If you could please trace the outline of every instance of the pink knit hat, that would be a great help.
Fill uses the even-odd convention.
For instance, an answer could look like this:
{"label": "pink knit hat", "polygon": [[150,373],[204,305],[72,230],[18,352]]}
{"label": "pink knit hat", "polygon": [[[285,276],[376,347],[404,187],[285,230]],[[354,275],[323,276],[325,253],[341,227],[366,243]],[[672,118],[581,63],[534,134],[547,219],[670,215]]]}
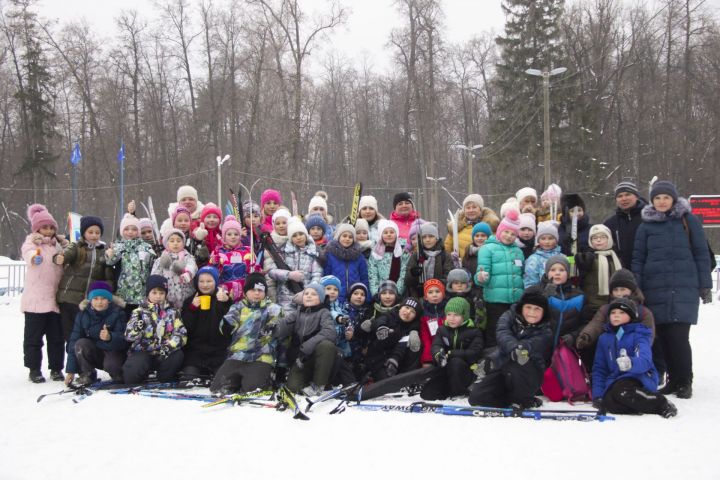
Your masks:
{"label": "pink knit hat", "polygon": [[503,231],[508,230],[512,231],[517,235],[519,232],[520,225],[518,212],[514,209],[510,209],[502,220],[497,228],[496,233],[496,237],[500,238]]}
{"label": "pink knit hat", "polygon": [[167,243],[169,239],[172,235],[179,235],[182,240],[184,246],[185,242],[185,236],[184,234],[181,230],[173,228],[165,231],[163,236],[162,239],[163,246],[167,249]]}
{"label": "pink knit hat", "polygon": [[140,232],[139,220],[133,215],[126,213],[120,223],[120,230],[121,236],[124,231],[126,227],[135,226]]}
{"label": "pink knit hat", "polygon": [[153,225],[151,219],[147,218],[142,218],[138,220],[138,227],[141,231],[145,228],[153,228]]}
{"label": "pink knit hat", "polygon": [[524,213],[519,216],[519,229],[526,228],[531,229],[535,234],[536,230],[536,218],[534,214],[530,213]]}
{"label": "pink knit hat", "polygon": [[192,215],[190,211],[186,208],[181,205],[178,205],[173,212],[171,217],[173,226],[175,225],[175,221],[178,215],[182,213],[184,213],[188,215],[188,217],[192,219]]}
{"label": "pink knit hat", "polygon": [[31,224],[31,228],[32,232],[37,232],[42,226],[50,225],[54,227],[57,232],[58,224],[44,205],[38,204],[33,204],[28,207],[27,213],[27,217]]}
{"label": "pink knit hat", "polygon": [[225,240],[226,233],[230,230],[236,230],[240,235],[242,232],[242,228],[240,224],[237,220],[234,215],[228,215],[225,219],[222,225],[221,230],[222,239]]}
{"label": "pink knit hat", "polygon": [[282,197],[279,191],[271,189],[266,189],[261,195],[260,203],[262,208],[270,200],[274,201],[276,204],[281,205],[282,203]]}

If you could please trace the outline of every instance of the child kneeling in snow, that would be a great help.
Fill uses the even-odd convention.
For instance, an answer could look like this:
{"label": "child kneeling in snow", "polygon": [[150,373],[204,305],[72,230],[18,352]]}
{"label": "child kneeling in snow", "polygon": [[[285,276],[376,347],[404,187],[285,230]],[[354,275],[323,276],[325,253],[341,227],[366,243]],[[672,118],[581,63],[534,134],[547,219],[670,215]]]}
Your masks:
{"label": "child kneeling in snow", "polygon": [[657,414],[669,419],[677,414],[677,409],[665,396],[657,392],[658,374],[653,363],[651,347],[652,332],[649,328],[638,322],[637,308],[634,302],[627,298],[617,298],[610,303],[608,309],[608,322],[605,333],[599,337],[592,374],[592,391],[595,405],[602,410],[619,414],[641,414],[646,413]]}
{"label": "child kneeling in snow", "polygon": [[132,314],[125,331],[125,339],[132,344],[129,351],[128,358],[123,366],[123,378],[126,383],[139,383],[145,380],[151,370],[157,370],[157,381],[165,382],[174,380],[183,363],[183,353],[181,349],[187,340],[186,329],[175,309],[167,303],[166,298],[168,291],[168,280],[160,275],[151,275],[146,282],[146,290],[147,298]]}
{"label": "child kneeling in snow", "polygon": [[294,392],[302,391],[306,396],[316,396],[322,393],[329,381],[337,354],[337,349],[335,345],[336,331],[330,312],[325,304],[325,289],[320,283],[312,283],[303,290],[301,307],[280,320],[274,334],[274,338],[281,339],[291,336],[291,345],[288,352],[288,359],[295,359],[290,369],[287,381],[287,387]]}

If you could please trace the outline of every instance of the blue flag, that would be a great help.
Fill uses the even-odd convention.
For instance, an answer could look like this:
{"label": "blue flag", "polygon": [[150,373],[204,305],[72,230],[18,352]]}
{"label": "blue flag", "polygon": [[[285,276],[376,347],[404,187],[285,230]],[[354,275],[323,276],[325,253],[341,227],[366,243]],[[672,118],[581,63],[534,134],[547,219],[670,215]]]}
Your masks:
{"label": "blue flag", "polygon": [[70,161],[73,166],[75,166],[79,164],[82,158],[81,152],[80,149],[79,144],[76,142],[72,151]]}
{"label": "blue flag", "polygon": [[124,143],[121,142],[121,146],[119,150],[117,159],[119,163],[123,163],[125,159],[125,150]]}

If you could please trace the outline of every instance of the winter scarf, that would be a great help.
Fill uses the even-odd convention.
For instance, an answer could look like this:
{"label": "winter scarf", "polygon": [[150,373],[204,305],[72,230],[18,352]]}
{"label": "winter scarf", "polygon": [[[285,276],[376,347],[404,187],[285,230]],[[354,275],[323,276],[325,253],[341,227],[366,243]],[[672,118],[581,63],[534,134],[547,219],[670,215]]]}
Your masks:
{"label": "winter scarf", "polygon": [[595,251],[598,262],[598,281],[599,285],[598,294],[602,296],[609,295],[609,277],[610,279],[608,257],[611,257],[614,265],[614,270],[615,272],[621,269],[622,267],[619,257],[616,254],[614,250],[610,249],[609,250],[599,251]]}
{"label": "winter scarf", "polygon": [[430,250],[424,249],[425,260],[423,264],[424,278],[429,279],[434,277],[436,257],[442,253],[442,250]]}

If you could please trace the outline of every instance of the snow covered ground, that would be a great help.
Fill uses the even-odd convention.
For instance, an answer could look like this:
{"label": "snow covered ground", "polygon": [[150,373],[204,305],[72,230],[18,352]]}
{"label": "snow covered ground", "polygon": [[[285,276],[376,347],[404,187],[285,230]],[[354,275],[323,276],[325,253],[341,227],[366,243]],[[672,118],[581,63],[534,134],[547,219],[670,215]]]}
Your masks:
{"label": "snow covered ground", "polygon": [[692,330],[695,365],[694,399],[675,401],[680,415],[668,421],[657,416],[617,417],[616,422],[560,422],[505,418],[446,417],[441,415],[351,411],[331,416],[327,414],[332,405],[316,406],[309,422],[294,420],[290,413],[252,407],[217,407],[202,410],[201,403],[98,393],[75,405],[71,397],[50,397],[36,404],[37,395],[60,390],[61,383],[30,384],[22,362],[23,319],[17,298],[0,304],[3,334],[0,338],[0,377],[5,383],[0,399],[0,479],[75,479],[154,478],[185,479],[235,477],[245,479],[406,478],[451,480],[461,478],[554,479],[572,476],[586,479],[653,478],[720,479],[720,462],[716,456],[720,437],[720,373],[716,347],[720,332],[720,305],[702,306],[700,325]]}

